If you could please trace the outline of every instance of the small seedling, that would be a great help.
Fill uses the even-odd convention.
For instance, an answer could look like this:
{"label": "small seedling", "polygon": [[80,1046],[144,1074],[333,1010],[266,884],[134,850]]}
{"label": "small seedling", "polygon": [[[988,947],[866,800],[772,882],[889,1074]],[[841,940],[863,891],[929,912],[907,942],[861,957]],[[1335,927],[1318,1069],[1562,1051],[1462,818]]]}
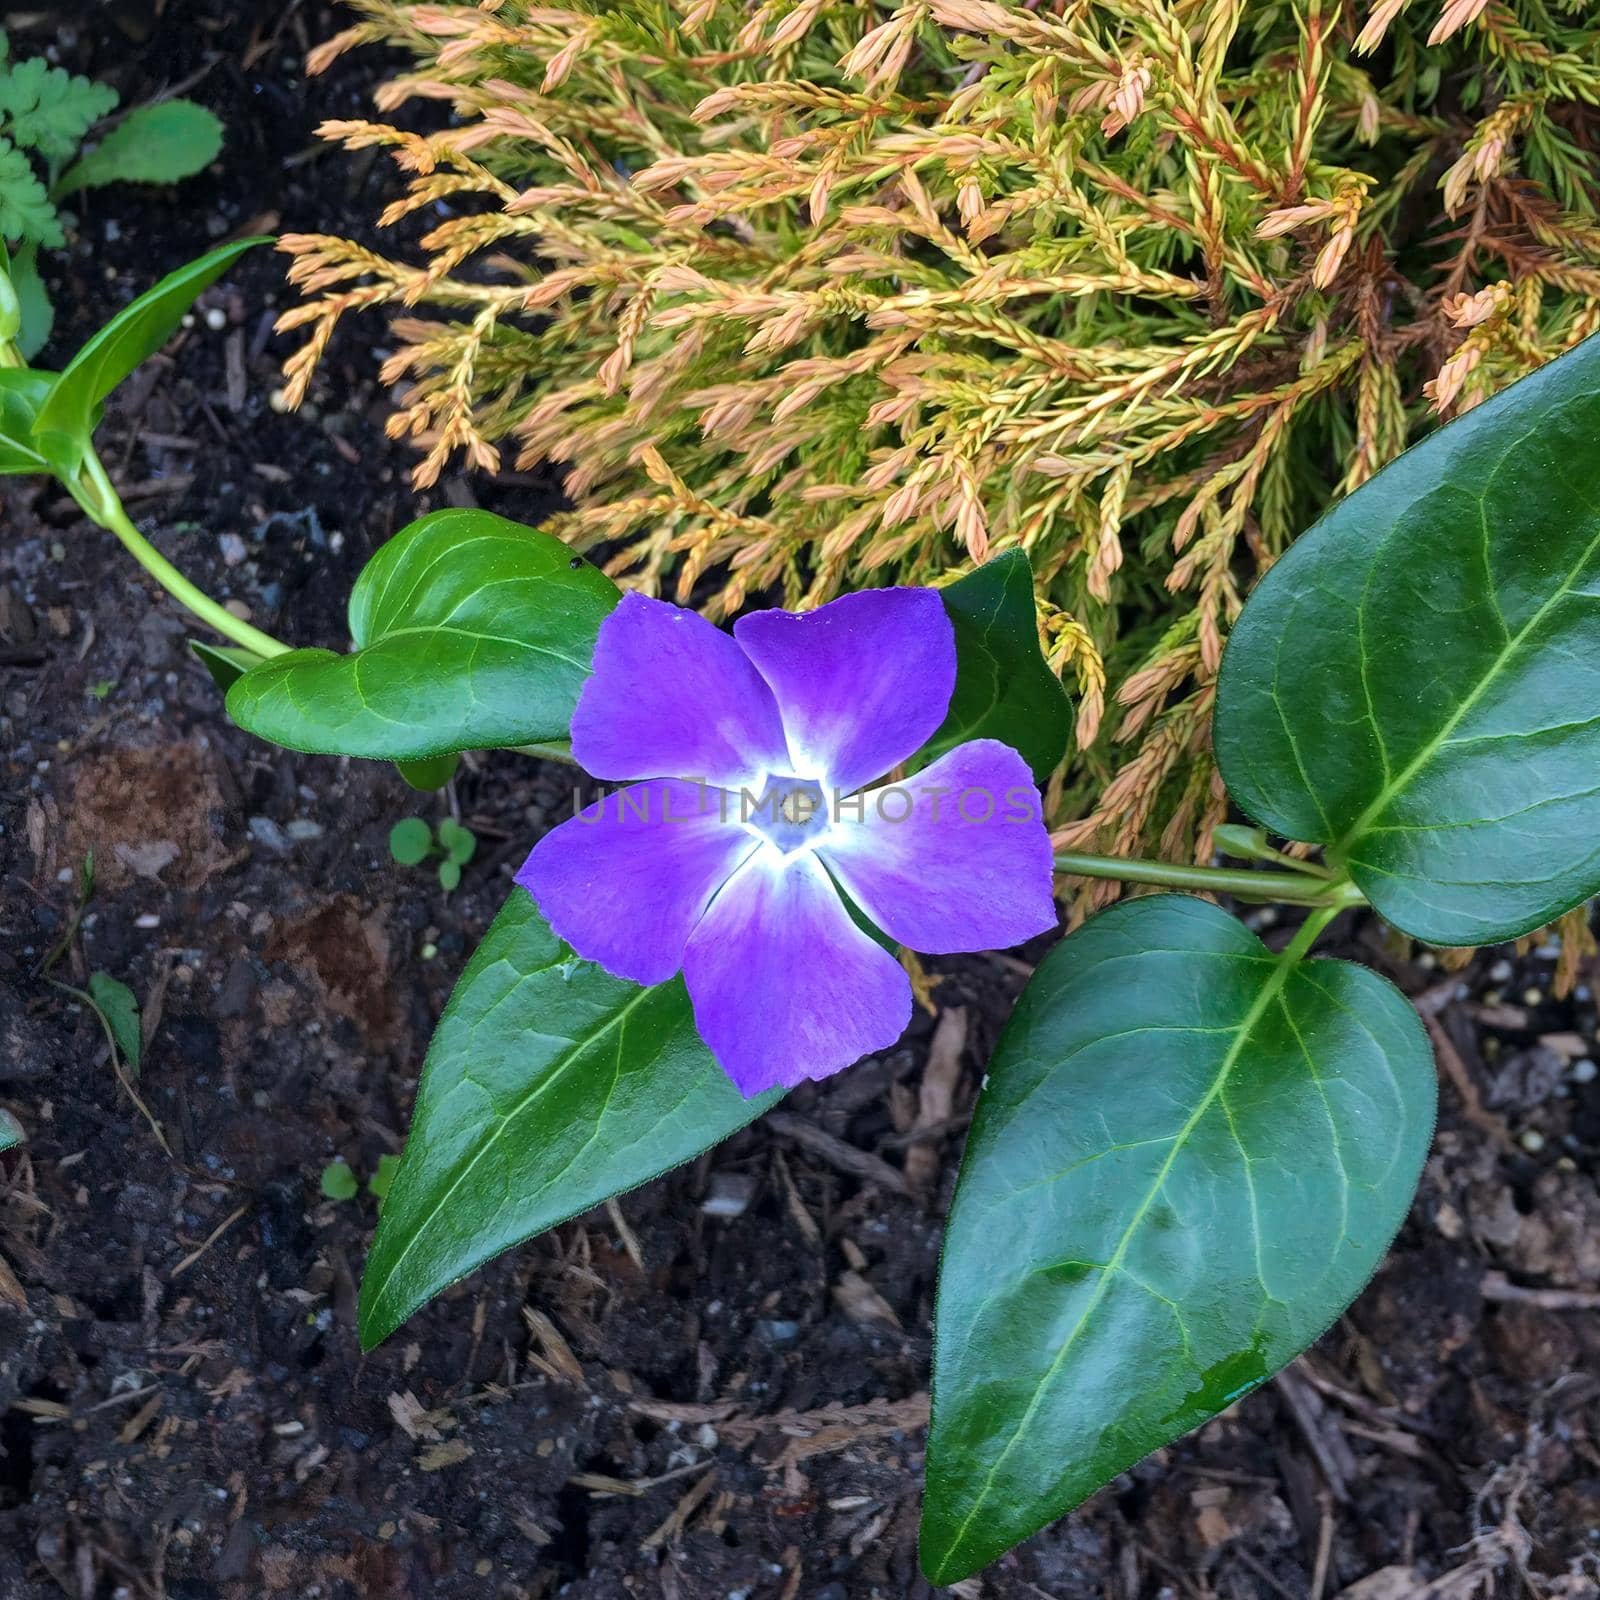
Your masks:
{"label": "small seedling", "polygon": [[54,315],[36,265],[38,250],[62,247],[67,240],[58,203],[79,190],[121,182],[170,183],[194,175],[214,159],[222,147],[223,126],[211,111],[183,98],[133,108],[84,154],[81,149],[97,124],[116,108],[119,96],[113,88],[49,65],[42,57],[9,60],[9,39],[0,29],[0,232],[13,251],[10,274],[19,304],[20,330],[15,339],[24,356],[31,357],[47,340]]}
{"label": "small seedling", "polygon": [[320,1181],[321,1192],[329,1200],[341,1202],[353,1199],[358,1194],[358,1181],[352,1169],[344,1160],[340,1159],[331,1163],[323,1169]]}
{"label": "small seedling", "polygon": [[433,856],[439,857],[437,871],[441,887],[448,893],[460,884],[462,868],[475,855],[477,840],[471,830],[449,817],[442,819],[435,832],[423,818],[412,817],[395,824],[390,833],[389,845],[392,858],[401,865],[416,866]]}
{"label": "small seedling", "polygon": [[368,1190],[374,1197],[381,1213],[383,1204],[388,1194],[398,1167],[400,1158],[391,1154],[380,1155],[377,1169],[368,1180]]}
{"label": "small seedling", "polygon": [[[358,1195],[360,1187],[356,1171],[341,1157],[324,1167],[320,1179],[320,1188],[324,1197],[335,1202],[351,1201]],[[366,1189],[375,1198],[380,1212],[400,1159],[394,1155],[386,1154],[380,1157],[377,1168],[367,1180]]]}

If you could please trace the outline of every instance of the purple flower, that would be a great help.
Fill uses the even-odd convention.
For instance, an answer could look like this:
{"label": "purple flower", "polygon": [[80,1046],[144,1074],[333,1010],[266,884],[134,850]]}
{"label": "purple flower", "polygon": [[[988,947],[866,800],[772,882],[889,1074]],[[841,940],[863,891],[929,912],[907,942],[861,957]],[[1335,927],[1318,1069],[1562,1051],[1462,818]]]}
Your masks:
{"label": "purple flower", "polygon": [[573,756],[593,776],[630,783],[547,834],[517,874],[556,933],[581,956],[641,985],[663,982],[682,969],[702,1038],[744,1096],[827,1076],[896,1041],[911,1018],[912,988],[899,962],[853,921],[840,890],[895,943],[932,954],[1010,947],[1054,925],[1052,854],[1032,773],[1014,749],[988,738],[961,744],[903,782],[860,791],[915,754],[944,721],[956,675],[953,629],[936,592],[901,587],[852,593],[807,614],[769,610],[742,617],[729,636],[695,613],[630,592],[606,620],[572,724]]}

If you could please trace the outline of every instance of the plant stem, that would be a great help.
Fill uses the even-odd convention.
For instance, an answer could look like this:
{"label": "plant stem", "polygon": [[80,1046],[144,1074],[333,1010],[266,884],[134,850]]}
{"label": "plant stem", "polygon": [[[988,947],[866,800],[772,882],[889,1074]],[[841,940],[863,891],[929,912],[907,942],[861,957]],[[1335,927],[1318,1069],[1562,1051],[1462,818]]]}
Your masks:
{"label": "plant stem", "polygon": [[1240,898],[1340,908],[1359,903],[1365,898],[1348,882],[1331,883],[1325,878],[1298,871],[1258,871],[1241,868],[1217,868],[1149,860],[1101,856],[1077,851],[1057,851],[1054,858],[1057,871],[1078,876],[1231,894]]}
{"label": "plant stem", "polygon": [[287,653],[290,647],[243,621],[199,589],[141,535],[128,516],[98,456],[89,447],[84,457],[79,484],[73,485],[75,496],[93,521],[113,532],[138,563],[171,595],[205,623],[231,641],[265,658]]}
{"label": "plant stem", "polygon": [[1345,908],[1341,904],[1332,904],[1313,908],[1306,917],[1292,939],[1279,956],[1280,963],[1287,965],[1296,964],[1305,957],[1317,938],[1333,919]]}

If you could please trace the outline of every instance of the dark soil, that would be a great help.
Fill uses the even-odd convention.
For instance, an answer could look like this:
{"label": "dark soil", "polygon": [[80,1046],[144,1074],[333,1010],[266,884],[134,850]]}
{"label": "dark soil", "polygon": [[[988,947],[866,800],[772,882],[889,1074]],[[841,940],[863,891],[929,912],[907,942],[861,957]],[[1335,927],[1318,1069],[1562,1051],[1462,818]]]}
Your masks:
{"label": "dark soil", "polygon": [[[959,1131],[907,1147],[934,1024],[923,1017],[903,1050],[792,1098],[787,1112],[926,1183],[870,1180],[769,1119],[686,1169],[514,1252],[431,1306],[372,1357],[358,1353],[353,1312],[375,1201],[323,1199],[322,1170],[340,1156],[364,1177],[400,1146],[430,1026],[525,850],[566,799],[570,778],[509,755],[469,759],[446,796],[414,796],[388,768],[279,753],[230,727],[177,611],[52,487],[7,478],[0,507],[0,1094],[28,1141],[0,1162],[0,1600],[309,1596],[840,1600],[925,1595],[913,1555],[939,1221],[960,1155]],[[1345,938],[1423,1000],[1448,1044],[1441,1131],[1410,1221],[1373,1286],[1291,1374],[1145,1463],[957,1593],[990,1598],[1592,1596],[1600,1592],[1600,1105],[1592,992],[1551,999],[1553,950],[1482,952],[1456,976],[1383,948],[1376,926],[1355,922]],[[339,645],[349,584],[378,542],[431,504],[476,502],[534,521],[550,494],[536,479],[449,480],[429,498],[408,491],[405,455],[382,438],[376,321],[342,334],[306,412],[275,413],[282,260],[262,250],[207,296],[194,325],[113,398],[102,445],[137,518],[204,585],[291,641]],[[172,194],[116,189],[85,198],[73,247],[47,264],[60,312],[55,358],[159,273],[237,231],[365,228],[393,187],[388,165],[327,153],[311,137],[321,117],[361,115],[383,56],[368,51],[307,86],[301,59],[337,22],[322,3],[147,2],[11,20],[20,54],[58,42],[61,60],[116,82],[128,104],[183,80],[230,128],[219,167]],[[98,887],[58,976],[78,986],[99,970],[129,983],[144,1004],[143,1097],[171,1156],[116,1078],[94,1018],[33,973],[71,918],[79,861],[93,848]],[[960,1052],[959,1114],[1026,969],[998,958],[940,963],[941,1055]],[[482,843],[457,893],[388,860],[386,831],[400,816],[451,810]]]}

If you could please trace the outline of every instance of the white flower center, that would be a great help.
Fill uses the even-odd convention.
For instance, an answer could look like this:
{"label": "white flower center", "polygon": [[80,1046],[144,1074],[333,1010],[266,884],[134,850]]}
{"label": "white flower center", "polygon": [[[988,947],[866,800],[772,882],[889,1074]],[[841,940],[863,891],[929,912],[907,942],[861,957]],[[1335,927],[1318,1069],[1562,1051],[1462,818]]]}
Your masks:
{"label": "white flower center", "polygon": [[740,822],[750,833],[772,844],[785,856],[811,849],[830,829],[827,794],[819,781],[786,774],[768,774],[760,797],[755,797],[750,790],[742,791],[740,797]]}

